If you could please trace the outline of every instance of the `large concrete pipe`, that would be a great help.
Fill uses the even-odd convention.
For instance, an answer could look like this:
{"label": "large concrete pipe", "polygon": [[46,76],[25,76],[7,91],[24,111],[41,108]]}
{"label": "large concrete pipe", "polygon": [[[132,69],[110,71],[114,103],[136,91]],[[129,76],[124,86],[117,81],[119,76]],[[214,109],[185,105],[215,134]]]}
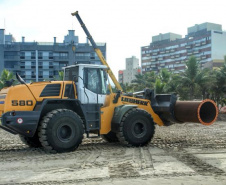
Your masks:
{"label": "large concrete pipe", "polygon": [[177,120],[181,122],[190,122],[201,123],[204,125],[210,125],[214,122],[216,121],[218,114],[218,109],[214,101],[213,101],[209,99],[205,99],[207,100],[199,101],[176,101],[175,107],[174,110],[174,115],[176,119]]}
{"label": "large concrete pipe", "polygon": [[155,94],[153,90],[146,90],[145,93],[145,98],[150,99],[151,101],[151,105],[153,109],[160,117],[163,120],[165,127],[174,123],[178,123],[191,122],[200,123],[204,125],[210,125],[216,121],[218,114],[218,109],[215,102],[209,99],[208,99],[201,101],[177,101],[177,96],[174,94]]}

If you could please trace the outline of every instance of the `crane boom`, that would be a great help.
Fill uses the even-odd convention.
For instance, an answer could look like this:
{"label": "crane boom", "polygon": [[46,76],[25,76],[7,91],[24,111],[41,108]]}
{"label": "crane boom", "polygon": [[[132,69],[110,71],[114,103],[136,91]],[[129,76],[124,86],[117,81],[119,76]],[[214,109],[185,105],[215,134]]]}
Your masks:
{"label": "crane boom", "polygon": [[76,17],[84,31],[87,37],[91,43],[96,53],[103,65],[107,66],[107,72],[111,78],[117,89],[122,91],[122,88],[117,80],[109,66],[106,61],[101,51],[97,46],[94,40],[86,27],[78,13],[78,11],[75,12],[70,15],[75,16],[76,16]]}

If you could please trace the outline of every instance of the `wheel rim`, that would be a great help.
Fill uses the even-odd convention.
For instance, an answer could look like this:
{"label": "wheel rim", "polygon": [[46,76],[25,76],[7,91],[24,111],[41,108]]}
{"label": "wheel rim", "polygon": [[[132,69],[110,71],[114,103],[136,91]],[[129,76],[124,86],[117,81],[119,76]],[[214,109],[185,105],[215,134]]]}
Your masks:
{"label": "wheel rim", "polygon": [[140,138],[146,135],[147,131],[146,127],[146,123],[145,125],[141,120],[139,121],[137,121],[133,123],[132,128],[132,133],[135,137]]}
{"label": "wheel rim", "polygon": [[64,125],[60,125],[57,130],[57,136],[60,141],[65,142],[66,142],[70,141],[73,136],[74,136],[74,132],[71,126],[66,124],[62,124]]}

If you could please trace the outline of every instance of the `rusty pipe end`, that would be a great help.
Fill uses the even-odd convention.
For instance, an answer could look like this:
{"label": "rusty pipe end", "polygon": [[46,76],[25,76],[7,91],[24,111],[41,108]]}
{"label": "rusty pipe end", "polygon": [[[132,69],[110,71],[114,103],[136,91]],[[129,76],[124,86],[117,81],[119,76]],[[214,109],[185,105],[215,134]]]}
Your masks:
{"label": "rusty pipe end", "polygon": [[197,112],[198,116],[197,114],[199,120],[201,124],[205,125],[209,125],[213,124],[216,120],[218,115],[218,109],[216,104],[213,100],[207,99],[204,100],[199,104]]}

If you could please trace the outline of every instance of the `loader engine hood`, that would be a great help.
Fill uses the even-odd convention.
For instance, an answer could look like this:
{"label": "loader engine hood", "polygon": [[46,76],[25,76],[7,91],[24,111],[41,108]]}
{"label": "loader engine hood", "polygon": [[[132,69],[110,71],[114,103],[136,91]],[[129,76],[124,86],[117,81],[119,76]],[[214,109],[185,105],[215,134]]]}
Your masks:
{"label": "loader engine hood", "polygon": [[23,84],[14,86],[7,88],[5,88],[0,91],[0,118],[3,113],[5,113],[9,111],[33,111],[37,102],[41,102],[44,100],[42,99],[51,98],[57,98],[55,99],[61,98],[63,86],[64,82],[60,81],[56,81],[52,82],[38,82],[27,84]]}

